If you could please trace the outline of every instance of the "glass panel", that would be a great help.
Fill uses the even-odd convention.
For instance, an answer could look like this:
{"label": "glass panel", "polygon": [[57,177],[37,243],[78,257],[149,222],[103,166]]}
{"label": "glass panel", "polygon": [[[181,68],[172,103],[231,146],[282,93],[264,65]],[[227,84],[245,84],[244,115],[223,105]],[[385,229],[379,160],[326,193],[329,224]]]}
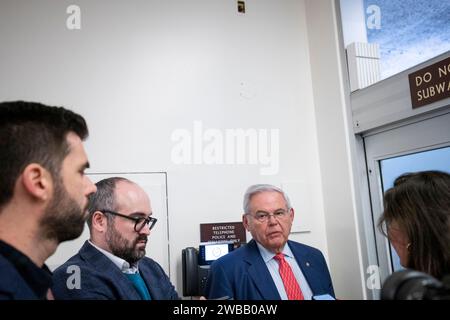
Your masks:
{"label": "glass panel", "polygon": [[[380,168],[382,179],[383,194],[388,189],[392,187],[395,179],[402,174],[408,172],[413,172],[429,170],[437,170],[450,173],[450,147],[443,148],[437,149],[407,155],[393,158],[385,159],[380,161]],[[391,257],[393,272],[402,269],[399,260],[400,259],[391,245]]]}
{"label": "glass panel", "polygon": [[450,50],[450,1],[434,0],[421,1],[411,0],[394,1],[390,0],[364,0],[364,5],[367,17],[376,14],[379,7],[380,17],[380,23],[366,23],[368,42],[380,44],[380,56],[381,78],[385,78],[400,72],[421,63],[447,51]]}
{"label": "glass panel", "polygon": [[413,0],[340,0],[344,44],[346,48],[353,42],[374,43],[379,45],[379,55],[380,78],[384,79],[428,60],[450,50],[450,1],[434,0],[421,1]]}

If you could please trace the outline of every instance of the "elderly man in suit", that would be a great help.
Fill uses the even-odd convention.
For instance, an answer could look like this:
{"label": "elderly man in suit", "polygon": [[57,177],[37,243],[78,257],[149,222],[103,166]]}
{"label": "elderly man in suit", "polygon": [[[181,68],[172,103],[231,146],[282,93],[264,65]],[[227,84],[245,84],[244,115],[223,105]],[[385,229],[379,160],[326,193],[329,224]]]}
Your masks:
{"label": "elderly man in suit", "polygon": [[[157,262],[145,256],[145,249],[150,231],[157,221],[152,215],[150,200],[144,190],[136,184],[124,178],[108,178],[97,183],[97,192],[90,197],[89,208],[90,217],[87,222],[90,230],[90,240],[86,241],[79,252],[56,270],[53,277],[54,285],[52,289],[56,299],[97,299],[130,300],[164,300],[179,299],[178,295],[165,272]],[[76,273],[72,270],[78,271],[80,277],[78,287],[75,281],[71,282]]]}
{"label": "elderly man in suit", "polygon": [[256,185],[249,187],[244,197],[244,208],[243,223],[245,227],[251,234],[253,238],[248,244],[230,253],[215,261],[211,266],[206,291],[207,297],[213,299],[226,296],[238,300],[297,300],[310,299],[314,296],[324,295],[333,298],[334,292],[331,279],[325,259],[320,251],[309,246],[288,240],[294,216],[294,211],[286,194],[280,188],[270,185]]}

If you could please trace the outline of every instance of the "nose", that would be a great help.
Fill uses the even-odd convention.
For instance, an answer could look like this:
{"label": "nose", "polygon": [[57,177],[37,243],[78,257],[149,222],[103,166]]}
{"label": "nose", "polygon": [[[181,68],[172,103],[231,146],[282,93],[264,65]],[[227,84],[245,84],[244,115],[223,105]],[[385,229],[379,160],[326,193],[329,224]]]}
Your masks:
{"label": "nose", "polygon": [[86,176],[86,195],[89,195],[96,192],[97,190],[97,188],[95,184]]}
{"label": "nose", "polygon": [[145,223],[144,227],[139,231],[139,234],[150,235],[151,232],[149,224]]}
{"label": "nose", "polygon": [[268,215],[267,220],[268,218],[268,224],[269,224],[273,225],[278,223],[277,217],[276,219],[274,215]]}

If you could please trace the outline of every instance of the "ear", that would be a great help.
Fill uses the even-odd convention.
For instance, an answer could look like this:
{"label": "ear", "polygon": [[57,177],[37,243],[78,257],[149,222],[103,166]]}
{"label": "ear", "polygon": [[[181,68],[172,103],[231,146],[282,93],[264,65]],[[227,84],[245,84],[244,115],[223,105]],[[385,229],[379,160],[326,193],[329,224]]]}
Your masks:
{"label": "ear", "polygon": [[248,215],[244,214],[242,216],[242,222],[246,230],[250,232],[249,220]]}
{"label": "ear", "polygon": [[294,219],[294,210],[292,207],[289,211],[289,215],[291,220],[291,223]]}
{"label": "ear", "polygon": [[92,216],[92,228],[96,230],[101,233],[106,232],[107,228],[107,219],[103,213],[99,211],[95,211]]}
{"label": "ear", "polygon": [[44,201],[48,200],[52,197],[53,189],[53,181],[50,172],[37,163],[32,163],[25,167],[24,171],[22,173],[22,183],[24,188],[31,196],[39,199]]}

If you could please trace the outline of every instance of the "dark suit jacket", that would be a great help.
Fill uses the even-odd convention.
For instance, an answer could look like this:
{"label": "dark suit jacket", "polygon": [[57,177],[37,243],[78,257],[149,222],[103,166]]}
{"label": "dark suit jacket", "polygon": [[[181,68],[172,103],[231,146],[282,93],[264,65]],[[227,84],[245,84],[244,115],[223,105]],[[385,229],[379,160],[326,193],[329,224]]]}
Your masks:
{"label": "dark suit jacket", "polygon": [[42,299],[37,296],[35,292],[30,288],[25,280],[19,273],[13,264],[7,259],[0,254],[0,300],[29,300]]}
{"label": "dark suit jacket", "polygon": [[[228,254],[217,260],[212,264],[206,287],[206,295],[210,299],[228,296],[233,299],[240,300],[279,300],[281,299],[274,282],[266,265],[260,254],[259,250],[255,241],[251,240],[248,244]],[[321,252],[314,248],[292,241],[287,242],[308,283],[314,295],[329,294],[334,297],[334,292],[330,275],[326,262]]]}
{"label": "dark suit jacket", "polygon": [[[87,240],[78,253],[61,266],[54,271],[52,291],[56,299],[96,299],[141,300],[140,295],[131,282],[111,260],[91,245]],[[179,299],[177,292],[162,268],[158,263],[147,257],[143,257],[139,262],[139,271],[145,282],[153,300],[166,300]],[[71,284],[76,283],[72,280],[75,273],[67,268],[70,266],[79,266],[81,275],[80,289],[69,289],[67,285],[67,280]]]}

